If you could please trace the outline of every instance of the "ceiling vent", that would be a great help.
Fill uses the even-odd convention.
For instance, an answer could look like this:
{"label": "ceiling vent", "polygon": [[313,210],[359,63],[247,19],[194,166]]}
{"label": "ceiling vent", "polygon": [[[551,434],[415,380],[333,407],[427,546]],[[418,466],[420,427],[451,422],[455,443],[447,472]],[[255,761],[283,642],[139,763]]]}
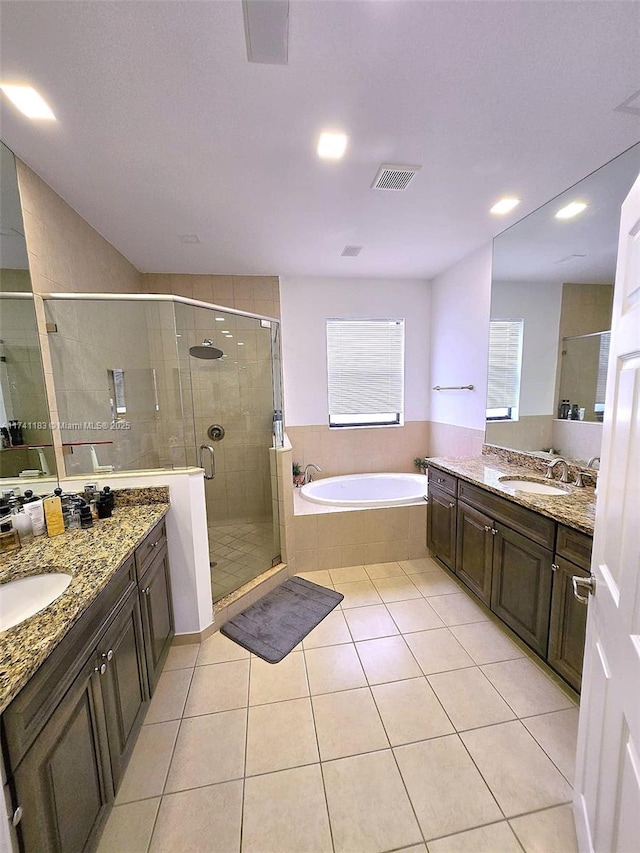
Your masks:
{"label": "ceiling vent", "polygon": [[422,167],[420,166],[411,166],[382,164],[371,186],[374,189],[393,191],[401,191],[405,190],[415,175]]}
{"label": "ceiling vent", "polygon": [[361,251],[363,247],[361,246],[356,246],[348,245],[344,247],[341,253],[341,257],[357,257]]}

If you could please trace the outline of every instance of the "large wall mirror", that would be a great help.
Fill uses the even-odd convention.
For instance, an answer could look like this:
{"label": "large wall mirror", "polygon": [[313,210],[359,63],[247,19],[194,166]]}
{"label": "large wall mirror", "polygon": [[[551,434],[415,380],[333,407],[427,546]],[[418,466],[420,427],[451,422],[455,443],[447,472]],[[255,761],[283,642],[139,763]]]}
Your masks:
{"label": "large wall mirror", "polygon": [[55,461],[37,324],[28,261],[14,155],[4,144],[0,143],[0,418],[0,488],[5,489],[15,487],[22,489],[31,488],[37,493],[49,491],[57,482]]}
{"label": "large wall mirror", "polygon": [[[490,353],[486,443],[528,452],[555,453],[586,464],[600,453],[608,344],[617,253],[620,207],[640,171],[640,144],[631,148],[496,237],[493,246]],[[573,203],[583,207],[566,208]]]}

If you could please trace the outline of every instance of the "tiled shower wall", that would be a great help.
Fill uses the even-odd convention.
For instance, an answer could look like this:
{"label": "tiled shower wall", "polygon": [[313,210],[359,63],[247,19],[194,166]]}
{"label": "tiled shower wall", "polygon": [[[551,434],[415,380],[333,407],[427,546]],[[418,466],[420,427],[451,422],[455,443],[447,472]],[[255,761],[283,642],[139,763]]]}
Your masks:
{"label": "tiled shower wall", "polygon": [[277,276],[249,276],[166,274],[146,273],[141,275],[141,292],[172,294],[207,302],[269,317],[280,318],[280,303],[279,280]]}

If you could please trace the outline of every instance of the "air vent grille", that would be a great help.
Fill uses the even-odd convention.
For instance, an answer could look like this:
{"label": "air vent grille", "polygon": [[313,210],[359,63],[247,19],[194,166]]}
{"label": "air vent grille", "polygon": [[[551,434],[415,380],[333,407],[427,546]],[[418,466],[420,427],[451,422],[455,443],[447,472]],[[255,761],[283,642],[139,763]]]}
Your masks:
{"label": "air vent grille", "polygon": [[416,174],[421,168],[421,166],[410,166],[382,164],[371,186],[375,189],[390,191],[401,191],[405,190]]}
{"label": "air vent grille", "polygon": [[344,247],[341,253],[341,257],[357,257],[361,251],[363,247],[361,246],[356,246],[348,245]]}

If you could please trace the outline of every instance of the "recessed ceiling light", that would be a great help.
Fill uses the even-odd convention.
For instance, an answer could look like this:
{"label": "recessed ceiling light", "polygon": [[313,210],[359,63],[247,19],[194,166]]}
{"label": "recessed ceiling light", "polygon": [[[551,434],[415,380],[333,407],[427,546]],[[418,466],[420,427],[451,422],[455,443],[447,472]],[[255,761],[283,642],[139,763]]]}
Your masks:
{"label": "recessed ceiling light", "polygon": [[317,147],[317,153],[320,158],[325,159],[339,159],[343,157],[347,146],[348,138],[347,134],[328,132],[321,132]]}
{"label": "recessed ceiling light", "polygon": [[587,206],[586,203],[580,202],[572,202],[559,210],[555,215],[556,218],[565,219],[571,218],[579,214],[585,210]]}
{"label": "recessed ceiling light", "polygon": [[244,346],[244,342],[237,342],[237,345],[240,346]]}
{"label": "recessed ceiling light", "polygon": [[491,207],[489,212],[496,215],[504,215],[512,210],[520,203],[520,199],[510,197],[506,197],[501,199]]}
{"label": "recessed ceiling light", "polygon": [[178,239],[183,243],[188,244],[198,244],[201,242],[199,237],[195,234],[187,234],[185,235],[178,235]]}
{"label": "recessed ceiling light", "polygon": [[227,319],[224,317],[217,317],[216,316],[215,321],[219,322],[223,322]]}
{"label": "recessed ceiling light", "polygon": [[38,92],[30,86],[5,84],[1,84],[0,88],[20,111],[26,116],[33,119],[38,119],[55,120],[55,115]]}

